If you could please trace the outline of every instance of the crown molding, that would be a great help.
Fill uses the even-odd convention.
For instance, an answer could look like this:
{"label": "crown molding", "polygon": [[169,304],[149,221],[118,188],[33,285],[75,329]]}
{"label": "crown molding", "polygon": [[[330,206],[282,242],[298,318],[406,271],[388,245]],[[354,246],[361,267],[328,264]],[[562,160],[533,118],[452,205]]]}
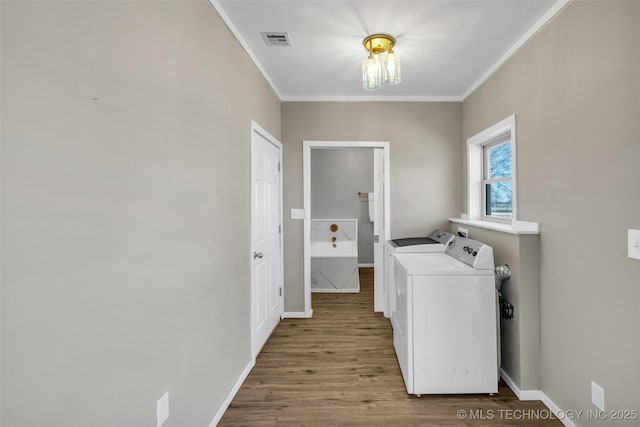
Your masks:
{"label": "crown molding", "polygon": [[545,26],[555,18],[572,0],[558,0],[552,7],[529,28],[503,55],[491,66],[483,73],[481,77],[466,90],[460,97],[463,101],[488,79],[492,75],[525,44]]}
{"label": "crown molding", "polygon": [[572,0],[559,0],[541,17],[490,67],[461,95],[453,95],[431,96],[427,95],[407,96],[364,95],[346,96],[315,96],[311,95],[293,96],[283,96],[273,81],[230,18],[226,13],[218,0],[209,0],[209,2],[223,20],[265,79],[275,94],[281,102],[462,102],[477,89],[490,77],[524,45],[546,25],[554,19]]}
{"label": "crown molding", "polygon": [[394,96],[374,95],[368,96],[364,95],[348,96],[311,96],[284,96],[281,100],[284,102],[461,102],[462,98],[459,96]]}
{"label": "crown molding", "polygon": [[263,76],[279,100],[282,101],[283,97],[273,81],[245,40],[242,36],[240,32],[227,14],[218,0],[209,0],[209,2],[241,45],[247,54]]}

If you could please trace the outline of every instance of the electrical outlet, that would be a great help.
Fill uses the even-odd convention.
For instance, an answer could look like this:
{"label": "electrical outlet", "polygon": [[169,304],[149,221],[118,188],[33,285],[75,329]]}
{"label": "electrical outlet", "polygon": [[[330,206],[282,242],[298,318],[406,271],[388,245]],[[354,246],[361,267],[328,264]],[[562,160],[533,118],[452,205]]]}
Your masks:
{"label": "electrical outlet", "polygon": [[640,230],[628,229],[628,257],[634,259],[640,259]]}
{"label": "electrical outlet", "polygon": [[468,236],[468,229],[462,227],[458,227],[458,235],[461,237],[467,238]]}
{"label": "electrical outlet", "polygon": [[604,411],[605,409],[605,402],[604,389],[593,381],[592,380],[591,385],[592,402],[599,410]]}
{"label": "electrical outlet", "polygon": [[168,419],[169,415],[169,396],[168,391],[157,401],[157,427],[159,427]]}

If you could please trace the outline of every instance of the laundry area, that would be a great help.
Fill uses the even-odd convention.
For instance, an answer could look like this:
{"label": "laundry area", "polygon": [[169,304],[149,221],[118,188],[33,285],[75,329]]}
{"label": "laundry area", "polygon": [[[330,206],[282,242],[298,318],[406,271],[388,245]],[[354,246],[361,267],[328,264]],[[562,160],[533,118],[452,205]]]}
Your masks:
{"label": "laundry area", "polygon": [[640,54],[640,1],[579,0],[304,0],[30,1],[0,0],[0,424],[5,427],[216,427],[362,426],[387,427],[565,427],[637,426],[640,421],[640,309],[640,143]]}

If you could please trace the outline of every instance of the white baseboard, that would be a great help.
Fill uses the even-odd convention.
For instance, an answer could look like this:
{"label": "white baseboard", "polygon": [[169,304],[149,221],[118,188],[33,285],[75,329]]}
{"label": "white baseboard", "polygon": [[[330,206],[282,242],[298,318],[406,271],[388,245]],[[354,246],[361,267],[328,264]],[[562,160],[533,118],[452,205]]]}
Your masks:
{"label": "white baseboard", "polygon": [[578,427],[572,420],[563,415],[567,414],[541,390],[521,390],[516,386],[514,382],[503,369],[500,369],[500,375],[501,377],[518,398],[519,400],[524,401],[538,400],[543,402],[547,407],[559,420],[565,427]]}
{"label": "white baseboard", "polygon": [[566,411],[561,410],[545,393],[540,391],[542,398],[540,399],[554,414],[564,426],[569,427],[577,427],[577,425],[570,419],[566,417]]}
{"label": "white baseboard", "polygon": [[358,266],[359,268],[366,267],[374,267],[376,266],[372,263],[359,263]]}
{"label": "white baseboard", "polygon": [[284,312],[281,317],[282,319],[289,318],[311,318],[313,315],[313,310],[309,310],[308,312]]}
{"label": "white baseboard", "polygon": [[209,427],[216,427],[226,411],[235,396],[240,388],[255,365],[255,359],[251,359],[247,365],[230,391],[228,395],[222,404],[217,411],[213,419],[209,425]]}
{"label": "white baseboard", "polygon": [[519,400],[523,401],[538,400],[542,400],[543,393],[539,390],[520,390],[519,388],[506,372],[501,368],[500,371],[500,376],[514,393],[518,398]]}
{"label": "white baseboard", "polygon": [[361,289],[314,289],[310,292],[315,293],[359,293]]}

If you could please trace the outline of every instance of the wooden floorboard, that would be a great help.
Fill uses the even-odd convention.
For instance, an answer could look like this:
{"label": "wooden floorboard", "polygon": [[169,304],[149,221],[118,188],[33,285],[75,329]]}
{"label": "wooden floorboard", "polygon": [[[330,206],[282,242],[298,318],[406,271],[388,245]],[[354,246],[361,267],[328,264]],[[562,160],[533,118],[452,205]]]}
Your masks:
{"label": "wooden floorboard", "polygon": [[[363,267],[360,271],[361,292],[357,294],[337,294],[325,293],[313,295],[313,319],[284,319],[275,330],[258,357],[254,368],[237,394],[220,422],[220,426],[461,426],[562,426],[558,420],[548,419],[550,413],[540,401],[519,401],[507,386],[501,382],[498,395],[424,395],[419,398],[407,394],[393,347],[391,323],[382,314],[373,312],[373,269]],[[458,415],[458,411],[465,411],[465,420]]]}

